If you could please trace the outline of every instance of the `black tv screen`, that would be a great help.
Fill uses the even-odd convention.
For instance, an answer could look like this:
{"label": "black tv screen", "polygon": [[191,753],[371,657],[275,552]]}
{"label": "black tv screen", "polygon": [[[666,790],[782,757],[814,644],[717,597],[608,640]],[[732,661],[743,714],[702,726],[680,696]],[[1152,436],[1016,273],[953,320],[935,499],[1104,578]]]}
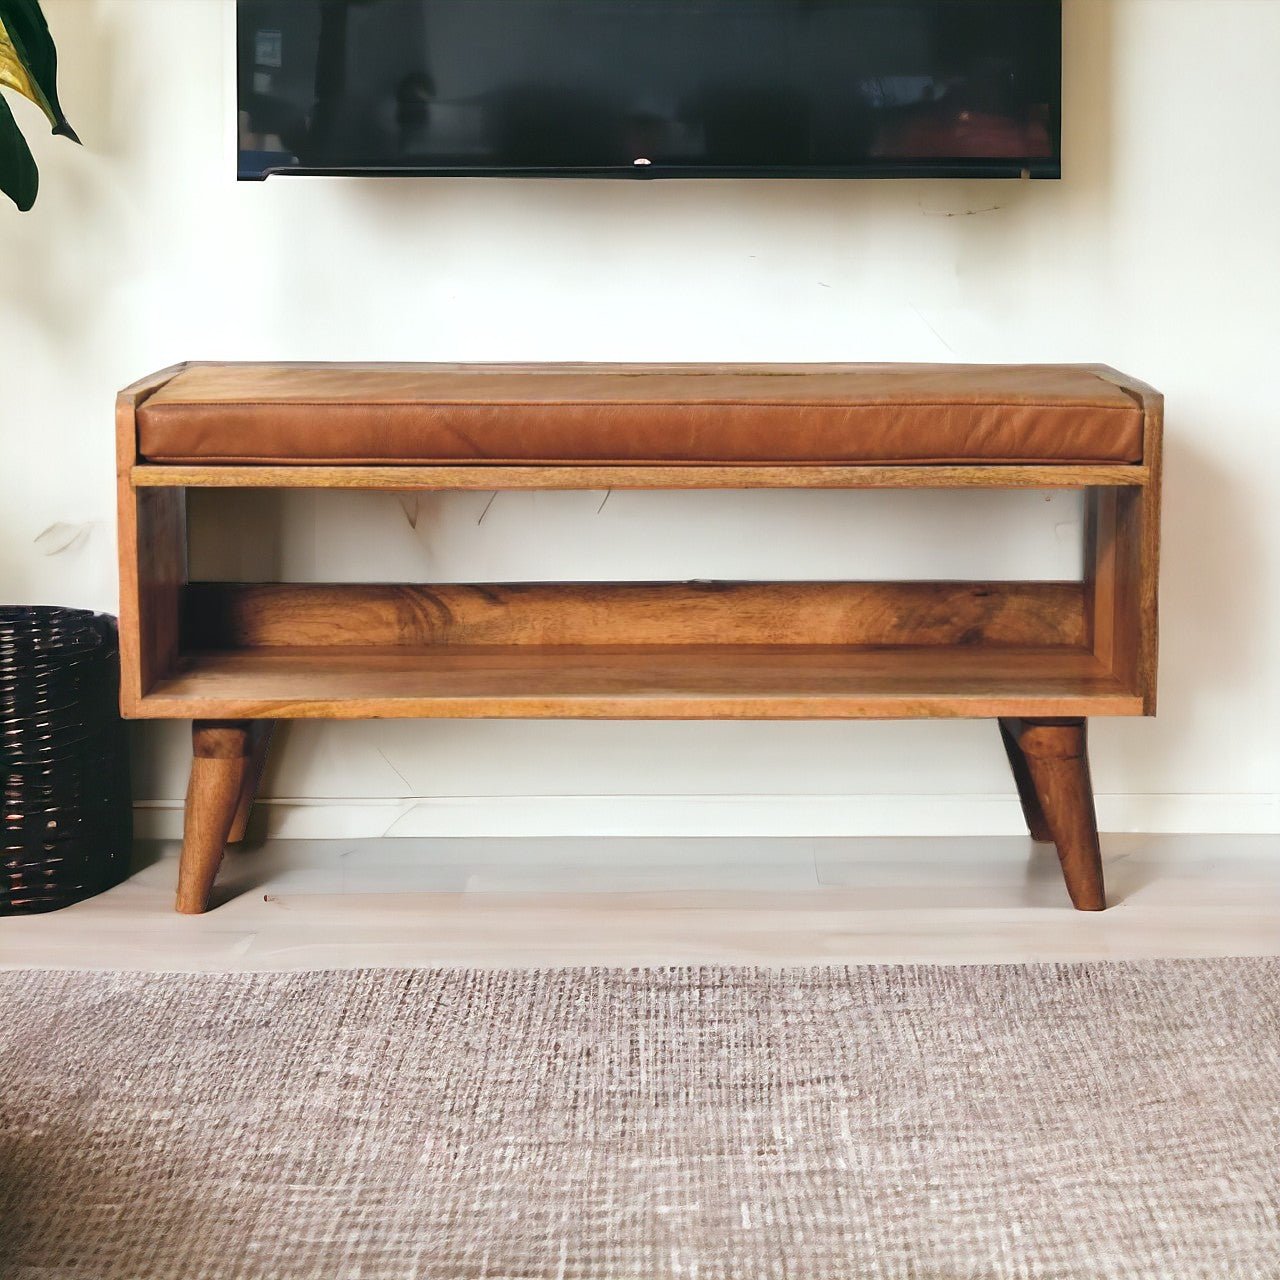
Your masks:
{"label": "black tv screen", "polygon": [[1059,0],[238,0],[239,177],[253,180],[280,173],[629,176],[1059,176],[1061,11]]}

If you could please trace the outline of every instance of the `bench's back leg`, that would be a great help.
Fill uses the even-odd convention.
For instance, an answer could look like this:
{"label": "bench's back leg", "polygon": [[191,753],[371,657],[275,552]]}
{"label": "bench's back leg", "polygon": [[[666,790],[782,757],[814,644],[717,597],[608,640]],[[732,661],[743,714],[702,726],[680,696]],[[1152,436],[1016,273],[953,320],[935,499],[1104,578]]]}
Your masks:
{"label": "bench's back leg", "polygon": [[1026,758],[1018,742],[1017,729],[1018,721],[1008,718],[999,718],[998,724],[1002,740],[1014,779],[1025,820],[1032,839],[1041,843],[1049,843],[1053,839],[1038,798]]}
{"label": "bench's back leg", "polygon": [[[1044,824],[1043,830],[1056,846],[1068,892],[1074,906],[1080,910],[1102,910],[1106,906],[1101,856],[1087,753],[1086,721],[1082,719],[1013,719],[1000,721],[1012,764],[1016,758],[1021,761]],[[1026,798],[1021,779],[1018,784],[1033,837],[1039,839]],[[1014,763],[1015,779],[1019,776],[1019,765]]]}
{"label": "bench's back leg", "polygon": [[249,753],[236,810],[227,838],[227,844],[236,844],[244,839],[255,798],[260,785],[276,721],[267,720],[251,722]]}

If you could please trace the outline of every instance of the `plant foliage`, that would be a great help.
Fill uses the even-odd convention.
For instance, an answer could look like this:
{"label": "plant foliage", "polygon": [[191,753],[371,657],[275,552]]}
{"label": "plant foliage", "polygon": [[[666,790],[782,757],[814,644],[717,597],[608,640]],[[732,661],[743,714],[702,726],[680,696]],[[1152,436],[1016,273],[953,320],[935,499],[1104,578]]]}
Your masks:
{"label": "plant foliage", "polygon": [[[0,0],[0,89],[11,89],[34,102],[50,121],[53,133],[79,141],[63,112],[57,96],[57,61],[56,50],[38,0]],[[23,212],[33,206],[38,190],[38,171],[29,147],[4,97],[0,93],[0,188]]]}

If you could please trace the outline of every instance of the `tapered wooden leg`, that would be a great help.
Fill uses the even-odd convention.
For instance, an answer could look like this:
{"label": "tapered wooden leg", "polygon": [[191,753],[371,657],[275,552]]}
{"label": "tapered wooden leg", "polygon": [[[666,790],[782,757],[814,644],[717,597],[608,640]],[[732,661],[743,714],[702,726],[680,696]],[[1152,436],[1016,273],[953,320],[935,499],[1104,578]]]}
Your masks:
{"label": "tapered wooden leg", "polygon": [[1010,720],[1009,727],[1027,767],[1044,820],[1055,844],[1070,898],[1076,909],[1094,911],[1106,908],[1102,864],[1087,754],[1086,723],[1083,719]]}
{"label": "tapered wooden leg", "polygon": [[1018,742],[1017,721],[1000,717],[998,724],[1001,736],[1011,769],[1028,829],[1033,840],[1043,843],[1051,842],[1053,838],[1036,793],[1026,758]]}
{"label": "tapered wooden leg", "polygon": [[239,804],[251,758],[251,722],[193,722],[193,763],[186,800],[183,844],[181,853],[176,906],[179,912],[198,915],[207,909],[210,893]]}
{"label": "tapered wooden leg", "polygon": [[273,732],[275,727],[275,721],[252,721],[250,731],[249,756],[234,817],[227,838],[227,844],[239,843],[244,839],[254,800],[261,781]]}

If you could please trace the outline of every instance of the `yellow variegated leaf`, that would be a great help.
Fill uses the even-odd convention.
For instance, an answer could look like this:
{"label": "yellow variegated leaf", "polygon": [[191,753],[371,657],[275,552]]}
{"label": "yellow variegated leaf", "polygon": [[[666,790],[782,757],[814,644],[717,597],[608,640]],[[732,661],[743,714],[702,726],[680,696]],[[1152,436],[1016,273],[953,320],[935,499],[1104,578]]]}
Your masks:
{"label": "yellow variegated leaf", "polygon": [[12,89],[26,97],[40,107],[55,126],[58,121],[49,104],[32,81],[16,51],[2,20],[0,18],[0,87]]}

